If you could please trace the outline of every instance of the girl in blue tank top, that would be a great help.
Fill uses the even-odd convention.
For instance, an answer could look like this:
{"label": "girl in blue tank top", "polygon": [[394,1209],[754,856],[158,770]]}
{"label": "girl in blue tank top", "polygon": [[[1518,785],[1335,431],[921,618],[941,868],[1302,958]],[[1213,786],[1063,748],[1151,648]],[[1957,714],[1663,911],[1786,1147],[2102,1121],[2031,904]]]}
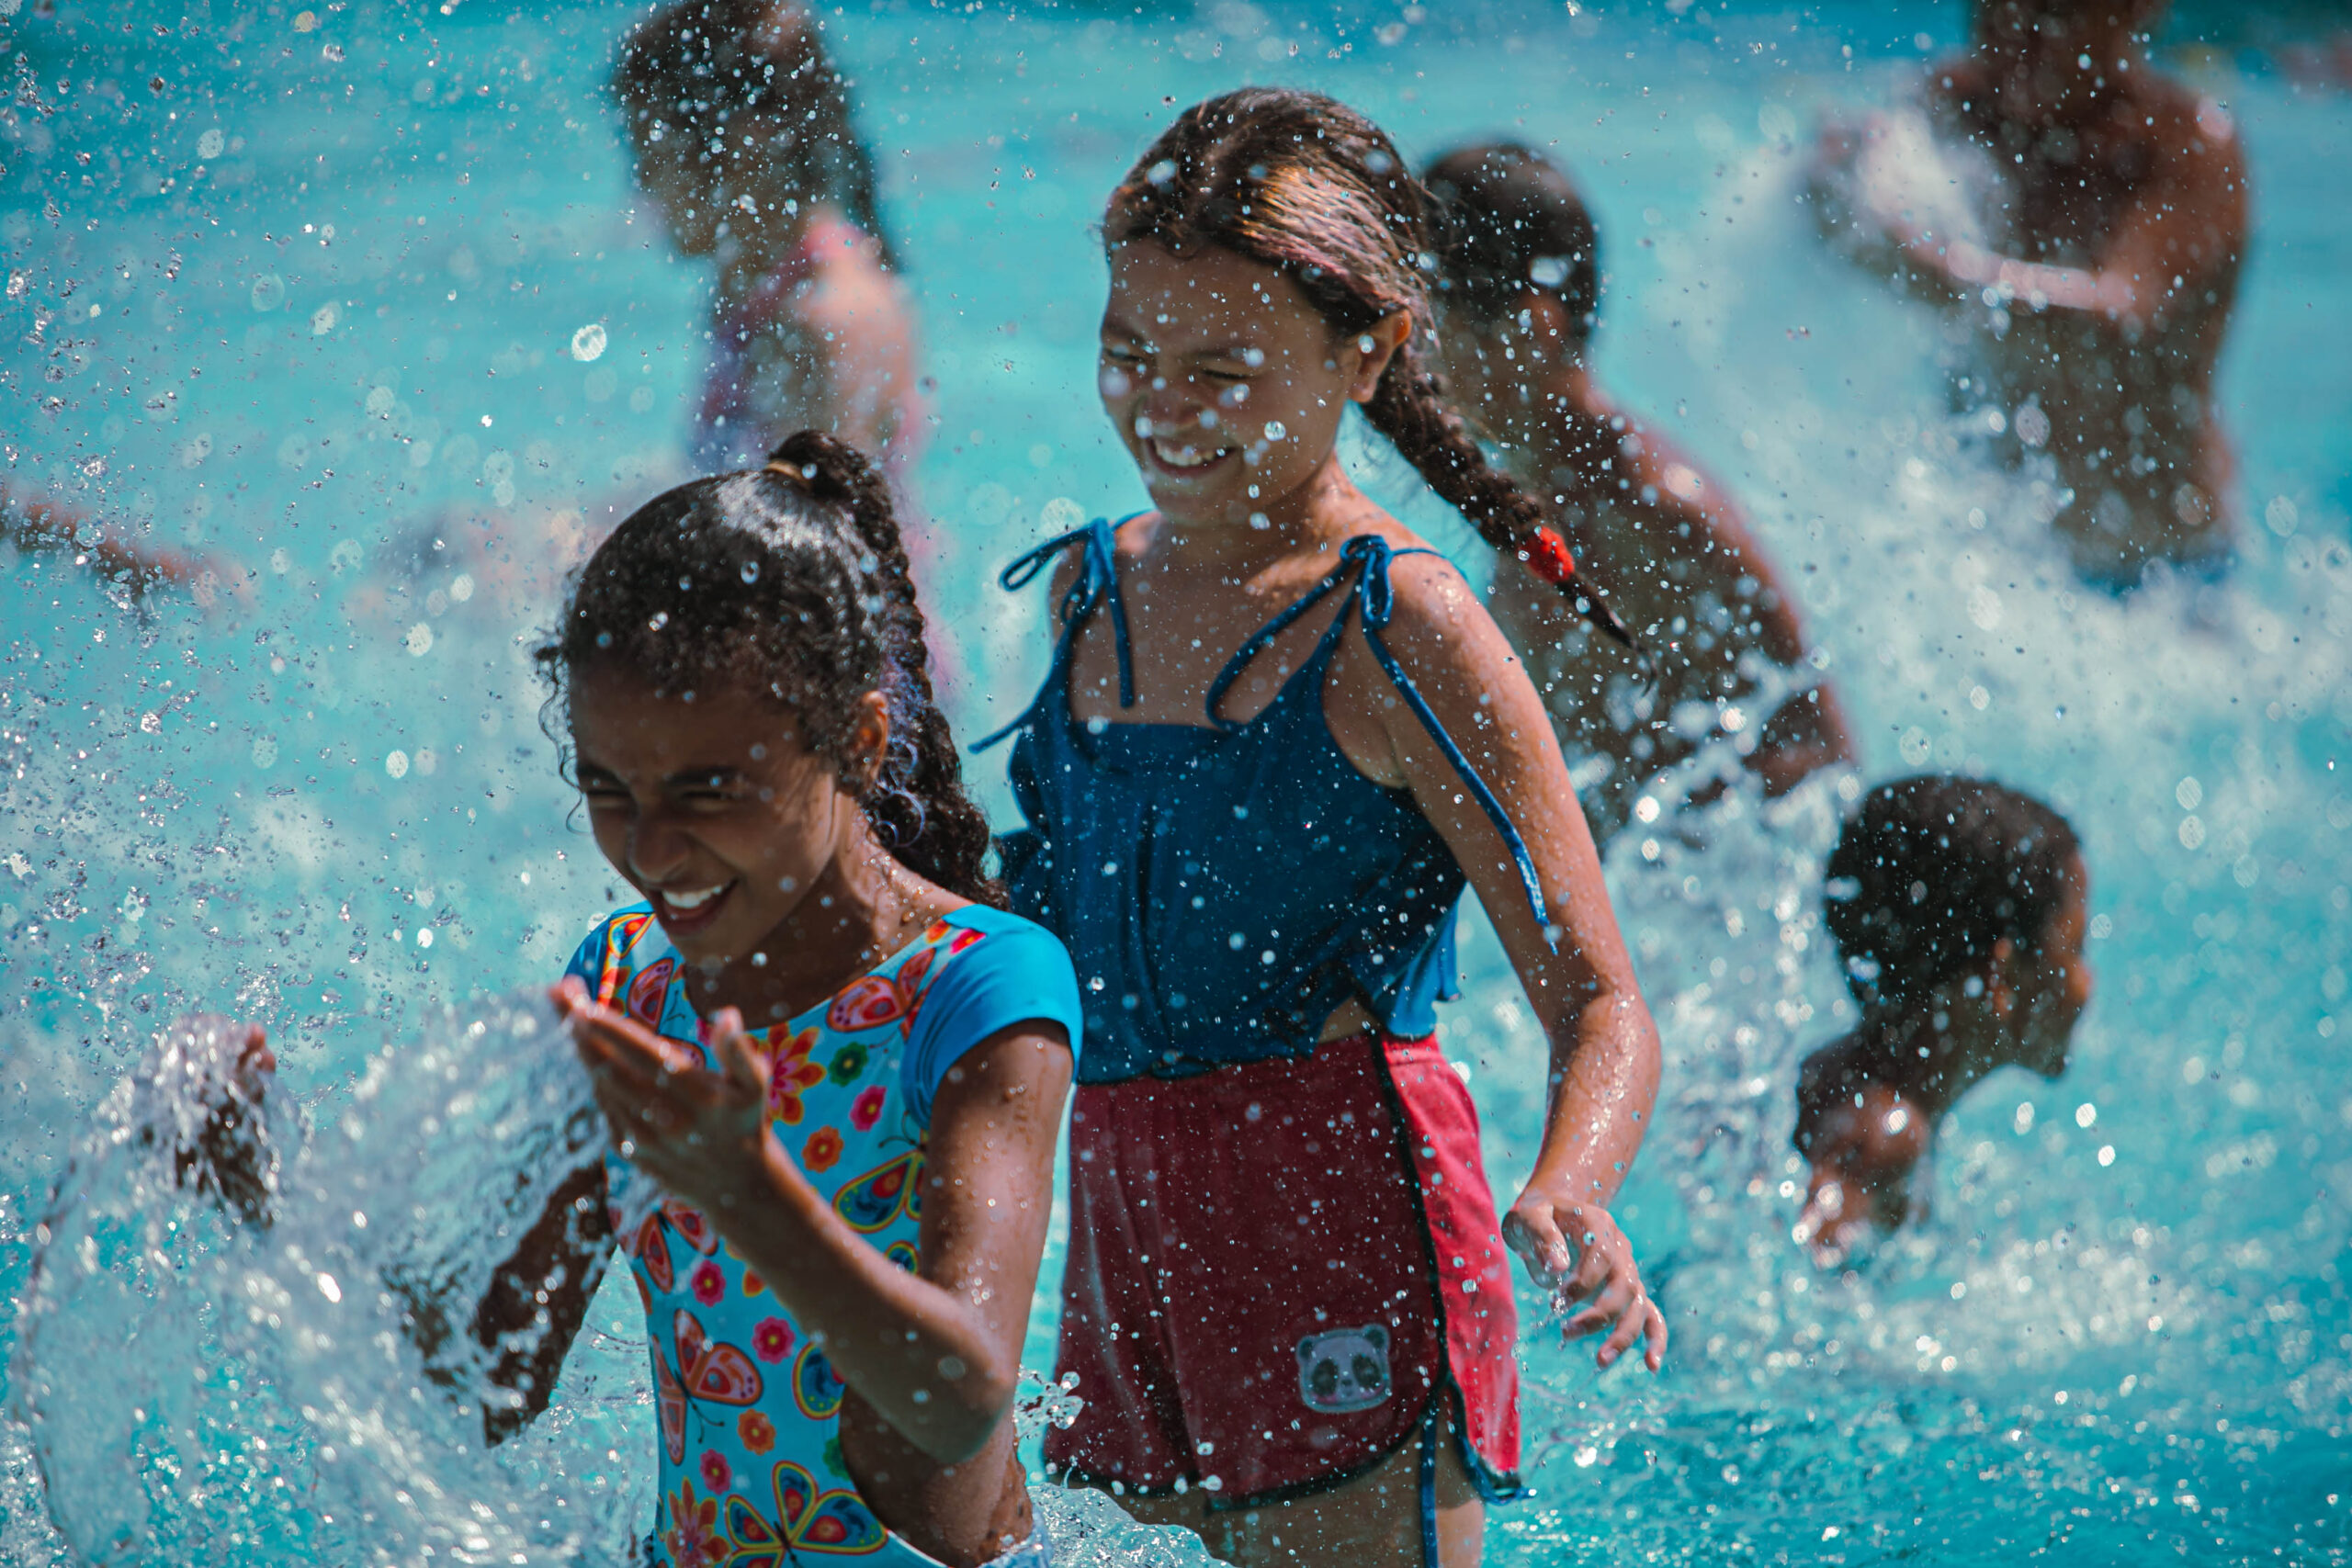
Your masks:
{"label": "girl in blue tank top", "polygon": [[[1486,1502],[1517,1491],[1516,1341],[1505,1237],[1606,1367],[1637,1344],[1657,1368],[1666,1330],[1608,1205],[1639,1145],[1658,1077],[1657,1048],[1544,707],[1494,625],[1455,570],[1351,485],[1334,451],[1342,412],[1352,403],[1481,534],[1619,635],[1534,499],[1488,465],[1430,374],[1429,200],[1385,134],[1346,107],[1310,93],[1251,88],[1194,107],[1145,152],[1108,203],[1100,391],[1156,510],[1052,540],[1007,570],[1008,589],[1050,571],[1058,627],[1050,675],[1012,734],[1012,776],[1027,825],[1004,841],[1014,906],[1065,939],[1078,971],[1088,1042],[1071,1125],[1071,1227],[1059,1362],[1087,1403],[1075,1427],[1047,1434],[1046,1460],[1060,1477],[1110,1490],[1137,1517],[1188,1527],[1239,1564],[1476,1562]],[[1478,1161],[1476,1112],[1431,1038],[1435,1002],[1453,994],[1454,910],[1465,885],[1476,889],[1553,1043],[1549,1122],[1534,1172],[1501,1223]]]}

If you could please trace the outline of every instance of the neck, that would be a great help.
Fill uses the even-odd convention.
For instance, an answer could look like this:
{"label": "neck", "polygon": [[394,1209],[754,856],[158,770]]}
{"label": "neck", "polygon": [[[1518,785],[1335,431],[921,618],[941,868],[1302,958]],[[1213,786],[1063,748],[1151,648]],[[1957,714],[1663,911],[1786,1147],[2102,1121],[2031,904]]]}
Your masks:
{"label": "neck", "polygon": [[853,817],[834,855],[793,909],[744,958],[689,970],[688,997],[703,1014],[727,1006],[740,1009],[751,1029],[767,1026],[813,1007],[900,947],[923,907],[913,876],[877,841],[861,809],[852,801],[840,807]]}
{"label": "neck", "polygon": [[1181,558],[1186,564],[1218,571],[1236,581],[1273,560],[1303,553],[1337,548],[1366,502],[1346,474],[1334,449],[1302,484],[1283,494],[1248,501],[1239,514],[1187,515],[1163,511],[1155,535],[1153,554]]}

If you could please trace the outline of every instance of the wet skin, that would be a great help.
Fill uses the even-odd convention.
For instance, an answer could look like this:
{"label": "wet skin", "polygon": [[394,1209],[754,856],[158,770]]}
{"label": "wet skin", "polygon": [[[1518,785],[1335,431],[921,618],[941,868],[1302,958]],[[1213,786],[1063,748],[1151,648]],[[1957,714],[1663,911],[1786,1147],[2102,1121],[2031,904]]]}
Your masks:
{"label": "wet skin", "polygon": [[2018,1066],[2053,1081],[2065,1072],[2072,1032],[2093,994],[2093,976],[2082,945],[2087,933],[2088,870],[2077,856],[2068,874],[2066,897],[2037,946],[2028,948],[2003,937],[1986,960],[1950,976],[1917,1007],[1868,1019],[1855,1033],[1809,1057],[1801,1070],[1796,1142],[1811,1163],[1807,1194],[1795,1233],[1824,1263],[1841,1259],[1870,1225],[1891,1231],[1903,1224],[1913,1205],[1908,1183],[1944,1115],[1973,1084],[2003,1066]]}
{"label": "wet skin", "polygon": [[[2228,113],[2155,71],[2136,34],[2159,16],[2162,5],[2101,0],[2073,6],[1996,0],[1977,6],[1973,51],[1929,71],[1925,103],[1945,134],[1988,150],[2005,180],[2004,235],[1990,249],[1910,232],[1897,222],[1884,234],[1894,261],[1923,293],[1985,315],[1986,290],[2006,300],[1977,344],[2018,444],[2044,446],[2076,497],[2054,522],[2084,573],[2119,586],[2136,581],[2149,560],[2203,561],[2226,554],[2234,533],[2234,454],[2212,408],[2213,375],[2234,297],[2249,219],[2243,153]],[[1824,148],[1832,162],[1851,152],[1854,131],[1833,128]],[[2016,417],[2031,400],[2044,419]]]}
{"label": "wet skin", "polygon": [[[599,849],[652,907],[684,964],[688,996],[709,1023],[715,1071],[684,1047],[594,1001],[575,978],[550,993],[573,1035],[616,1145],[666,1191],[697,1207],[825,1352],[848,1386],[840,1423],[843,1456],[863,1496],[884,1524],[955,1568],[975,1568],[1031,1531],[1030,1503],[1011,1421],[1012,1399],[1051,1205],[1053,1149],[1073,1068],[1069,1041],[1057,1024],[1019,1022],[969,1047],[935,1093],[915,1272],[904,1272],[845,1224],[768,1130],[768,1060],[744,1033],[746,1017],[766,1022],[805,1012],[966,901],[902,867],[876,840],[853,787],[871,778],[888,739],[882,696],[870,693],[845,767],[807,750],[789,712],[761,695],[723,688],[684,704],[621,671],[575,671],[571,706],[579,779]],[[613,1250],[602,1159],[563,1180],[462,1330],[493,1358],[490,1381],[512,1397],[484,1408],[486,1433],[496,1443],[545,1408]],[[439,1304],[419,1302],[412,1332],[430,1357],[454,1332]],[[249,1032],[243,1073],[256,1097],[266,1084],[267,1055],[258,1030]]]}
{"label": "wet skin", "polygon": [[[1348,481],[1333,448],[1346,404],[1366,400],[1411,324],[1402,312],[1357,335],[1337,334],[1283,273],[1213,246],[1182,256],[1147,241],[1114,252],[1099,372],[1102,403],[1158,508],[1117,531],[1116,557],[1138,675],[1137,705],[1118,705],[1114,640],[1098,617],[1079,637],[1069,689],[1077,720],[1204,725],[1207,687],[1237,646],[1335,569],[1349,536],[1376,533],[1399,550],[1421,544]],[[1608,905],[1591,840],[1539,698],[1499,631],[1455,572],[1430,557],[1395,562],[1396,617],[1384,637],[1527,840],[1561,937],[1555,951],[1536,928],[1501,840],[1352,629],[1340,643],[1322,699],[1332,739],[1358,772],[1385,787],[1408,790],[1469,874],[1553,1043],[1551,1113],[1534,1172],[1503,1224],[1506,1236],[1552,1298],[1568,1334],[1603,1333],[1602,1366],[1639,1343],[1653,1369],[1662,1360],[1666,1326],[1644,1291],[1629,1246],[1605,1208],[1640,1143],[1657,1077],[1657,1037]],[[1415,1456],[1411,1449],[1336,1491],[1264,1509],[1211,1515],[1202,1496],[1122,1500],[1139,1518],[1188,1526],[1229,1562],[1290,1564],[1295,1551],[1410,1563],[1420,1561]],[[1311,615],[1278,637],[1226,694],[1224,714],[1243,720],[1262,710],[1324,630]],[[1448,1563],[1475,1562],[1483,1516],[1450,1443],[1440,1464],[1441,1528]],[[1325,1023],[1323,1039],[1342,1038],[1372,1025],[1361,1003],[1350,1002]]]}
{"label": "wet skin", "polygon": [[[1643,785],[1702,743],[1677,733],[1668,721],[1679,703],[1736,703],[1757,690],[1758,662],[1804,672],[1807,643],[1791,596],[1727,491],[1652,428],[1624,414],[1593,379],[1565,306],[1548,294],[1526,293],[1515,318],[1487,323],[1451,311],[1443,323],[1443,367],[1449,387],[1516,475],[1557,506],[1562,529],[1583,569],[1641,640],[1651,660],[1656,689],[1621,647],[1592,633],[1558,593],[1523,571],[1498,570],[1487,604],[1523,657],[1571,754],[1606,759],[1610,771],[1580,792],[1596,837],[1603,843],[1625,824]],[[1765,712],[1743,711],[1742,761],[1771,795],[1784,794],[1818,769],[1857,760],[1835,692],[1824,682]]]}

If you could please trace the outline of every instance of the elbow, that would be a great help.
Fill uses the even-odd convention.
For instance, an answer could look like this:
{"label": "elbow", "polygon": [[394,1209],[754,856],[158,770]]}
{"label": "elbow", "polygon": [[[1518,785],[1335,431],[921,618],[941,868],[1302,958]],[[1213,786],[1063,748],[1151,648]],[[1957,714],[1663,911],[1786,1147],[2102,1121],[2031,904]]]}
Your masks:
{"label": "elbow", "polygon": [[904,1436],[929,1458],[944,1466],[960,1465],[977,1458],[987,1450],[1010,1416],[1016,1392],[1017,1370],[1007,1371],[993,1370],[971,1371],[930,1404],[933,1414]]}
{"label": "elbow", "polygon": [[944,1466],[960,1465],[976,1459],[988,1450],[1009,1416],[1012,1404],[1012,1390],[1007,1387],[1001,1399],[989,1404],[956,1399],[932,1422],[907,1435],[910,1440],[929,1458]]}

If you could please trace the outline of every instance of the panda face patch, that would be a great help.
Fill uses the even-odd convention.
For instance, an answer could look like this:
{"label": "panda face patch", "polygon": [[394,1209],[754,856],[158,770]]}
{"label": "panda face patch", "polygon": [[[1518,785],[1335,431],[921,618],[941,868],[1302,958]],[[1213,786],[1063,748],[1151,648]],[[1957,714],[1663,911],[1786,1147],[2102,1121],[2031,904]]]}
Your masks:
{"label": "panda face patch", "polygon": [[1388,1330],[1380,1325],[1306,1336],[1296,1348],[1301,1399],[1309,1409],[1323,1414],[1340,1414],[1372,1408],[1390,1399],[1392,1393]]}

